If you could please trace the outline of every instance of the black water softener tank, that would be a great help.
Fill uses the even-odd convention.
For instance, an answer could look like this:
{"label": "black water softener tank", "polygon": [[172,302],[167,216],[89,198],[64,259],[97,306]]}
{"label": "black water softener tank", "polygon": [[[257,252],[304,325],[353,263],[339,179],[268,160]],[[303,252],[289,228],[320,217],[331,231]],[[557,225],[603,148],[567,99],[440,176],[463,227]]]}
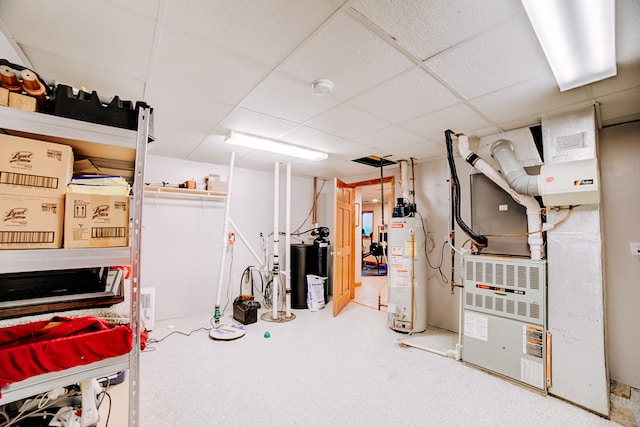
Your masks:
{"label": "black water softener tank", "polygon": [[328,268],[328,252],[330,244],[329,240],[325,238],[326,237],[321,235],[314,240],[314,262],[311,273],[321,277],[326,278],[324,284],[324,295],[325,303],[328,302],[329,288],[330,286]]}
{"label": "black water softener tank", "polygon": [[313,274],[311,270],[314,263],[314,245],[310,244],[291,244],[291,308],[296,309],[307,309],[307,288],[306,274]]}

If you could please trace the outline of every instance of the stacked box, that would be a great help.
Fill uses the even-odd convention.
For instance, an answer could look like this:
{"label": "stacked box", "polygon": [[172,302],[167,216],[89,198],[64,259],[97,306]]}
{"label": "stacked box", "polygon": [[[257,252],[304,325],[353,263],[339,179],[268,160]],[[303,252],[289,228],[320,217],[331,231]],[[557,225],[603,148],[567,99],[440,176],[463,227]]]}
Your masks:
{"label": "stacked box", "polygon": [[64,213],[64,196],[66,187],[72,176],[73,170],[73,153],[71,147],[65,145],[46,142],[33,139],[0,134],[0,212],[2,216],[0,227],[0,249],[45,249],[62,247],[62,237]]}
{"label": "stacked box", "polygon": [[64,197],[66,187],[73,175],[73,152],[70,146],[8,135],[0,134],[0,194],[11,194],[25,196],[59,198]]}
{"label": "stacked box", "polygon": [[64,248],[82,248],[128,246],[129,212],[129,197],[95,194],[67,193],[65,198],[64,243]]}
{"label": "stacked box", "polygon": [[58,248],[62,247],[62,237],[64,202],[64,198],[39,198],[0,194],[0,210],[2,217],[2,221],[0,225],[0,249],[39,249]]}

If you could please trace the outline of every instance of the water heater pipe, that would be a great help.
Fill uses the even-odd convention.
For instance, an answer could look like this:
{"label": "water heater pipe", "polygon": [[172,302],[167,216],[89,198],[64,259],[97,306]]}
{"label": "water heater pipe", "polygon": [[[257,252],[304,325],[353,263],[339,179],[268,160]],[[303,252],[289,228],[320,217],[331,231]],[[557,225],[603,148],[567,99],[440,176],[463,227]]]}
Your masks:
{"label": "water heater pipe", "polygon": [[476,154],[469,149],[468,138],[465,134],[458,137],[458,150],[461,156],[470,164],[490,179],[506,192],[518,203],[526,208],[528,227],[528,242],[532,260],[538,260],[542,259],[542,249],[543,243],[542,230],[541,209],[539,204],[535,198],[529,195],[523,195],[512,189],[504,177],[496,170]]}
{"label": "water heater pipe", "polygon": [[408,173],[407,168],[408,162],[405,160],[399,160],[400,175],[400,179],[401,193],[403,201],[408,202],[410,201],[410,194],[408,182]]}

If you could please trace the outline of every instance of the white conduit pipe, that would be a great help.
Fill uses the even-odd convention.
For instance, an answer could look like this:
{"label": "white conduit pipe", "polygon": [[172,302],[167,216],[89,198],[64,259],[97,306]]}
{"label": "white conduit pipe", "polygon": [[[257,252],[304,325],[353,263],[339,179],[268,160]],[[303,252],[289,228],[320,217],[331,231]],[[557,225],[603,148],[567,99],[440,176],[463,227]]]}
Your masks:
{"label": "white conduit pipe", "polygon": [[235,152],[232,152],[230,162],[227,193],[225,203],[224,219],[222,239],[222,249],[219,268],[218,282],[214,316],[215,329],[219,326],[219,321],[222,314],[220,311],[221,293],[223,282],[223,277],[226,259],[226,254],[228,243],[228,228],[230,220],[230,201],[232,193],[233,174],[235,158]]}
{"label": "white conduit pipe", "polygon": [[502,139],[493,143],[491,147],[491,154],[498,164],[507,182],[512,189],[521,194],[535,196],[539,195],[538,176],[534,176],[528,175],[524,169],[516,159],[512,143],[507,140]]}
{"label": "white conduit pipe", "polygon": [[291,163],[288,161],[286,171],[286,208],[285,231],[285,277],[286,298],[285,303],[286,310],[285,312],[286,318],[291,318],[291,248],[290,218],[291,202]]}
{"label": "white conduit pipe", "polygon": [[528,242],[532,260],[540,260],[542,257],[542,244],[543,246],[541,211],[540,205],[534,197],[527,195],[520,194],[510,187],[505,178],[489,164],[470,150],[468,143],[468,138],[465,134],[458,137],[458,150],[460,154],[465,160],[490,179],[505,191],[518,203],[526,208],[528,227]]}
{"label": "white conduit pipe", "polygon": [[272,319],[278,319],[278,297],[279,275],[279,259],[278,255],[279,251],[279,220],[279,162],[275,162],[274,181],[274,224],[273,241],[274,245],[273,250],[272,286]]}

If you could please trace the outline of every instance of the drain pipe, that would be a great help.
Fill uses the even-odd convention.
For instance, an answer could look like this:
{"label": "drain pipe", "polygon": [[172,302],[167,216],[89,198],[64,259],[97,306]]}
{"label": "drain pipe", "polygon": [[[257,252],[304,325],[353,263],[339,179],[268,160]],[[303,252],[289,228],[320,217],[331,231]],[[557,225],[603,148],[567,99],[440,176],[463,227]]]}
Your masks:
{"label": "drain pipe", "polygon": [[[458,150],[461,156],[471,165],[481,172],[495,183],[511,196],[515,201],[526,208],[528,227],[528,242],[532,260],[538,260],[542,259],[542,249],[543,243],[542,230],[541,209],[539,203],[532,195],[522,194],[513,189],[503,176],[485,161],[469,149],[468,138],[465,134],[458,137]],[[529,177],[515,159],[511,145],[507,146],[500,139],[499,143],[494,144],[497,155],[499,156],[495,158],[502,170],[502,164],[499,162],[506,160],[504,172],[506,177],[510,172],[510,178],[515,180],[519,188],[531,186],[530,179],[537,179],[537,177]],[[517,174],[514,166],[514,162],[523,172]],[[509,160],[505,159],[509,156],[508,147],[513,158]],[[537,196],[537,184],[536,189],[532,192]],[[492,146],[492,155],[494,150]],[[522,173],[527,176],[523,177]]]}

